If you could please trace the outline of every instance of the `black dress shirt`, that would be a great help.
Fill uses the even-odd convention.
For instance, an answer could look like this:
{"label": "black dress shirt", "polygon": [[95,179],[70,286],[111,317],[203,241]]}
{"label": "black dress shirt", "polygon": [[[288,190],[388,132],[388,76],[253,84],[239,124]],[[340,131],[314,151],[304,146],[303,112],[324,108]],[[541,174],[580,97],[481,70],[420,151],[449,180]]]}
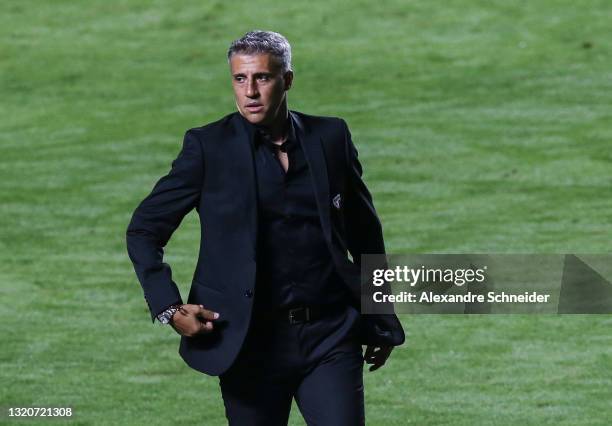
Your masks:
{"label": "black dress shirt", "polygon": [[[258,197],[258,232],[256,302],[258,308],[268,310],[282,309],[305,306],[345,303],[348,295],[335,268],[323,234],[314,192],[314,185],[304,152],[297,137],[292,120],[288,117],[289,137],[279,148],[261,128],[255,126],[254,137],[255,166]],[[287,153],[289,162],[288,171],[284,171],[277,154],[278,148]],[[252,125],[245,120],[245,125]]]}

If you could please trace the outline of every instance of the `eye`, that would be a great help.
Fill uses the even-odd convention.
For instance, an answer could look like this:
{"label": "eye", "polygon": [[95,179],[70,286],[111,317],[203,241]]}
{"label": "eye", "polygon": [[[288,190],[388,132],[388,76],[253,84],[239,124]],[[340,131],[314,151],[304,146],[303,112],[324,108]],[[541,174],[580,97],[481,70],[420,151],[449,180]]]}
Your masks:
{"label": "eye", "polygon": [[263,81],[268,81],[270,80],[270,76],[266,75],[262,75],[258,77],[258,80]]}
{"label": "eye", "polygon": [[245,77],[243,76],[236,76],[235,75],[234,80],[240,83],[245,81]]}

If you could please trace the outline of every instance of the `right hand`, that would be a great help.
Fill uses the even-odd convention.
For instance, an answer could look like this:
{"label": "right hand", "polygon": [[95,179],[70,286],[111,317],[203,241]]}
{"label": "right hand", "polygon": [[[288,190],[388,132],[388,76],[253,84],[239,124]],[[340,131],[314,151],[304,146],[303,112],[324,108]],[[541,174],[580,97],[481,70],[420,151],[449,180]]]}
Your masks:
{"label": "right hand", "polygon": [[213,321],[219,319],[219,314],[215,312],[205,309],[202,305],[192,304],[183,304],[173,316],[170,322],[171,325],[178,334],[187,337],[192,337],[198,335],[211,333],[214,328]]}

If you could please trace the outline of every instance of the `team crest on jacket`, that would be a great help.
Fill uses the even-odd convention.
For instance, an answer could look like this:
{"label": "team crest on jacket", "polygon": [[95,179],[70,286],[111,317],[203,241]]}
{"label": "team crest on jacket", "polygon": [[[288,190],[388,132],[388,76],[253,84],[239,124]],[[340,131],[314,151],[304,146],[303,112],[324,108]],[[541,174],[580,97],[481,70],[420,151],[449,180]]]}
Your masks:
{"label": "team crest on jacket", "polygon": [[340,209],[341,207],[342,197],[341,199],[341,194],[337,194],[333,197],[332,202],[333,206],[337,209]]}

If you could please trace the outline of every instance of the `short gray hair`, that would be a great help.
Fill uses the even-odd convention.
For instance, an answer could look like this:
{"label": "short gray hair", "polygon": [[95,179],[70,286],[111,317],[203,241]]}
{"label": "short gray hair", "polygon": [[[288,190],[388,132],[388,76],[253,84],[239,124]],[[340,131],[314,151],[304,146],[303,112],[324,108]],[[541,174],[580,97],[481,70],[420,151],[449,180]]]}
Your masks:
{"label": "short gray hair", "polygon": [[277,58],[280,62],[283,73],[292,70],[291,61],[291,47],[287,39],[282,35],[278,33],[270,31],[265,31],[255,30],[246,33],[244,36],[232,42],[228,51],[227,56],[229,61],[233,55],[238,53],[247,54],[256,54],[267,53]]}

